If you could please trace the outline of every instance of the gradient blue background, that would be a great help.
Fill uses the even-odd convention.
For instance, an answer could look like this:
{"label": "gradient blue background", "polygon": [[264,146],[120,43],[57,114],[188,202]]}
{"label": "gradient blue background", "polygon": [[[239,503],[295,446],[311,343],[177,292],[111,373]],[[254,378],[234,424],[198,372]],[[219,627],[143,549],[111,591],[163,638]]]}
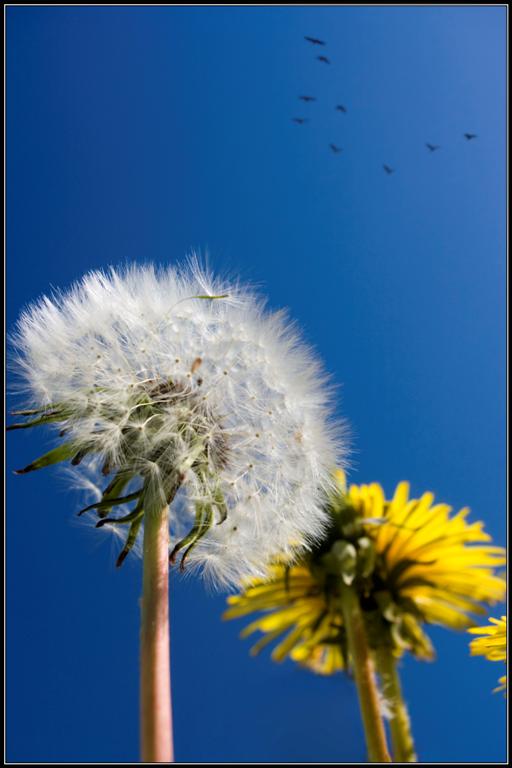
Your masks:
{"label": "gradient blue background", "polygon": [[[272,307],[288,306],[339,385],[339,412],[350,420],[354,436],[354,482],[380,481],[390,495],[399,479],[410,479],[415,494],[428,488],[457,508],[468,504],[500,544],[505,542],[506,84],[506,8],[419,8],[258,8],[12,7],[7,8],[7,232],[8,322],[11,327],[23,305],[54,286],[66,286],[86,270],[133,260],[174,263],[193,248],[209,251],[214,270],[230,270],[261,287]],[[138,633],[141,563],[130,558],[119,572],[114,566],[116,548],[109,537],[83,526],[74,516],[80,502],[55,470],[14,478],[9,470],[26,464],[49,444],[47,434],[9,434],[7,545],[7,756],[10,761],[135,761],[138,756]],[[243,622],[220,622],[225,596],[206,593],[201,582],[172,575],[172,656],[176,754],[179,761],[364,761],[365,752],[354,687],[346,678],[322,679],[263,655],[254,660],[237,636]],[[503,669],[468,653],[468,636],[432,629],[439,660],[432,665],[405,659],[402,677],[423,761],[503,761],[505,757],[505,701],[491,691]],[[330,67],[314,60],[319,51],[302,39],[307,34],[327,39]],[[296,97],[303,93],[316,95],[319,102],[304,106]],[[424,148],[426,140],[443,146],[433,155]],[[345,147],[341,156],[330,153],[329,141]],[[290,122],[297,115],[311,118],[303,127]],[[381,169],[384,161],[397,169],[389,178]],[[463,132],[476,131],[478,140],[466,143]],[[338,101],[348,106],[346,116],[333,110]]]}

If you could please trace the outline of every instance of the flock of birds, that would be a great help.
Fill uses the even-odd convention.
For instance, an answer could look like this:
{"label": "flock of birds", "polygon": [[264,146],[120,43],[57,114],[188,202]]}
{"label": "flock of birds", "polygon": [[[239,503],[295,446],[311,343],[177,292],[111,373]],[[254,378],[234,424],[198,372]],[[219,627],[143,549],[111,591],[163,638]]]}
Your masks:
{"label": "flock of birds", "polygon": [[[304,39],[311,44],[315,46],[326,46],[326,42],[317,38],[305,35]],[[316,97],[309,95],[300,95],[298,99],[306,103],[317,101]],[[342,152],[343,148],[333,143],[329,143],[329,147],[334,154],[338,154]],[[295,124],[301,125],[308,122],[308,118],[302,117],[293,117],[292,120]],[[434,152],[440,149],[442,146],[426,142],[425,145],[430,152]],[[394,173],[395,169],[383,162],[383,169],[386,174],[390,175]],[[325,64],[330,65],[330,61],[328,57],[324,55],[317,55],[317,60]],[[477,134],[473,133],[463,133],[464,137],[468,142],[477,138]],[[348,111],[345,105],[341,104],[337,104],[335,109],[345,115]]]}

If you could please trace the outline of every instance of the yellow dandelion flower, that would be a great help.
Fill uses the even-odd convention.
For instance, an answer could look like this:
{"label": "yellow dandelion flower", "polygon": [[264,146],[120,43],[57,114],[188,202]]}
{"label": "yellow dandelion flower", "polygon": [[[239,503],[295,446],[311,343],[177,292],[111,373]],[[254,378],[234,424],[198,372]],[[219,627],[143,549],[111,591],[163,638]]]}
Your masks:
{"label": "yellow dandelion flower", "polygon": [[485,614],[485,605],[491,605],[504,599],[506,581],[495,573],[495,568],[505,563],[505,549],[489,545],[491,538],[483,529],[483,522],[467,523],[469,509],[465,508],[451,516],[452,508],[445,504],[434,504],[434,495],[428,491],[419,499],[409,499],[409,482],[400,482],[392,499],[387,502],[380,484],[351,486],[348,492],[348,503],[359,512],[373,541],[379,562],[377,569],[378,577],[399,604],[411,601],[424,621],[455,629],[463,629],[474,624],[470,614]]}
{"label": "yellow dandelion flower", "polygon": [[299,662],[307,662],[310,667],[320,674],[330,674],[344,667],[343,654],[343,632],[341,612],[334,604],[329,605],[328,593],[319,573],[314,577],[308,566],[277,564],[270,567],[268,581],[259,580],[248,582],[242,594],[227,597],[229,607],[223,618],[236,618],[262,611],[263,615],[251,623],[242,631],[241,636],[246,637],[259,630],[263,635],[251,649],[251,654],[256,655],[263,647],[280,638],[272,653],[274,661],[281,661],[288,656]]}
{"label": "yellow dandelion flower", "polygon": [[[507,663],[507,621],[506,616],[502,616],[500,619],[490,618],[491,624],[483,627],[477,627],[467,630],[474,634],[483,635],[480,637],[476,638],[470,642],[470,651],[472,656],[481,655],[485,656],[489,660]],[[507,682],[506,676],[501,676],[498,681],[500,684],[494,691],[506,690]]]}
{"label": "yellow dandelion flower", "polygon": [[296,565],[278,563],[271,568],[267,579],[246,583],[241,594],[230,597],[225,619],[262,612],[243,632],[244,637],[258,631],[263,635],[252,649],[252,653],[277,640],[272,656],[277,662],[289,657],[321,674],[332,674],[347,667],[346,639],[339,597],[341,584],[351,584],[359,592],[371,647],[388,644],[396,657],[408,650],[421,659],[433,658],[433,649],[422,628],[424,623],[436,623],[452,629],[465,629],[473,624],[472,614],[485,613],[485,607],[504,599],[505,581],[493,570],[505,562],[503,548],[489,545],[490,539],[481,522],[467,523],[468,508],[453,515],[451,507],[445,504],[434,504],[434,494],[426,493],[419,499],[410,499],[409,483],[400,482],[391,500],[386,500],[382,487],[376,483],[347,488],[344,473],[337,471],[338,492],[330,503],[332,526],[325,539]]}

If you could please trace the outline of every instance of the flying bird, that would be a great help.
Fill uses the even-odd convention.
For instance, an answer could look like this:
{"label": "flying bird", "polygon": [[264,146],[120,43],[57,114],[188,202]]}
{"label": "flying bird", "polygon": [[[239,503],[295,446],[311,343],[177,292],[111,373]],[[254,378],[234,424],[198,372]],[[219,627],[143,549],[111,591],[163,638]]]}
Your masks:
{"label": "flying bird", "polygon": [[440,147],[440,145],[435,145],[428,143],[427,142],[425,146],[432,152],[433,152],[439,149]]}
{"label": "flying bird", "polygon": [[391,174],[394,173],[394,169],[389,166],[385,164],[383,164],[383,168],[387,174]]}
{"label": "flying bird", "polygon": [[347,113],[347,110],[345,106],[340,104],[336,106],[336,110],[341,112],[343,113]]}
{"label": "flying bird", "polygon": [[295,117],[291,120],[295,123],[301,125],[307,122],[307,119],[305,118],[301,118]]}
{"label": "flying bird", "polygon": [[299,99],[307,103],[308,102],[316,101],[316,97],[304,95],[305,96],[299,96]]}
{"label": "flying bird", "polygon": [[470,140],[477,138],[477,134],[468,133],[464,133],[465,138],[469,141]]}
{"label": "flying bird", "polygon": [[330,60],[326,57],[322,55],[321,56],[317,56],[317,58],[318,60],[327,64],[330,64]]}
{"label": "flying bird", "polygon": [[342,148],[332,143],[330,143],[329,146],[333,152],[334,153],[336,154],[342,152]]}
{"label": "flying bird", "polygon": [[325,42],[317,38],[306,36],[303,38],[314,45],[318,45],[325,46],[326,44]]}

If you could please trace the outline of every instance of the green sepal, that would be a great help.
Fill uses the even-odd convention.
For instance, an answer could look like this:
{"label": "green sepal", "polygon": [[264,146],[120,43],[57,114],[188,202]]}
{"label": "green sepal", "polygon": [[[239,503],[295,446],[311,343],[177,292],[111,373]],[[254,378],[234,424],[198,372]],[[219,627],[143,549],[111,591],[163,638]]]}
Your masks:
{"label": "green sepal", "polygon": [[143,490],[139,490],[123,497],[111,498],[112,497],[105,498],[105,494],[101,500],[90,505],[78,512],[78,516],[80,516],[86,512],[96,509],[99,511],[105,511],[108,513],[113,507],[133,501],[139,497]]}
{"label": "green sepal", "polygon": [[347,502],[345,498],[340,498],[335,513],[335,517],[338,529],[343,539],[352,540],[364,535],[364,529],[361,518],[351,504]]}
{"label": "green sepal", "polygon": [[[115,498],[119,497],[121,493],[128,483],[133,477],[135,473],[124,470],[118,472],[104,490],[101,501],[104,502],[110,501]],[[110,510],[107,506],[105,506],[98,510],[98,516],[101,518],[107,516]]]}
{"label": "green sepal", "polygon": [[77,448],[76,444],[72,442],[67,442],[53,449],[40,457],[24,468],[19,470],[15,470],[15,474],[23,474],[43,468],[69,459],[73,459],[77,454]]}
{"label": "green sepal", "polygon": [[137,519],[141,512],[143,508],[144,500],[144,495],[135,507],[131,512],[124,516],[120,518],[104,518],[98,521],[95,527],[98,528],[102,527],[106,524],[127,524],[132,522]]}
{"label": "green sepal", "polygon": [[195,521],[193,526],[189,533],[181,540],[177,543],[171,552],[169,558],[170,564],[174,564],[179,551],[185,547],[187,547],[185,552],[182,557],[180,565],[180,570],[184,570],[184,560],[188,554],[202,536],[204,536],[211,527],[213,520],[213,512],[211,504],[197,503],[196,506]]}
{"label": "green sepal", "polygon": [[62,403],[55,403],[46,405],[39,408],[23,410],[19,410],[11,411],[11,415],[18,415],[27,416],[39,414],[44,413],[50,411],[54,412],[58,409],[62,407]]}
{"label": "green sepal", "polygon": [[355,547],[352,543],[342,540],[337,540],[333,545],[328,553],[321,558],[328,573],[336,576],[340,576],[345,584],[350,585],[353,581],[356,575],[357,557],[357,551]]}
{"label": "green sepal", "polygon": [[386,590],[382,590],[374,592],[374,597],[378,607],[381,616],[382,616],[389,622],[395,622],[399,616],[399,611],[397,606],[392,597],[391,593]]}
{"label": "green sepal", "polygon": [[357,540],[357,571],[360,576],[367,579],[373,572],[375,568],[376,558],[376,554],[374,545],[370,538],[366,537],[362,537]]}
{"label": "green sepal", "polygon": [[66,417],[63,412],[52,412],[30,421],[8,425],[5,431],[12,431],[20,429],[24,429],[45,424],[64,420]]}
{"label": "green sepal", "polygon": [[222,524],[227,518],[228,514],[228,509],[225,501],[224,496],[220,488],[216,488],[213,498],[215,507],[217,508],[219,514],[219,518],[216,525]]}
{"label": "green sepal", "polygon": [[79,465],[84,457],[91,451],[91,446],[81,448],[76,452],[71,461],[71,465],[75,466]]}
{"label": "green sepal", "polygon": [[410,650],[416,657],[431,661],[435,656],[435,652],[430,640],[423,630],[420,623],[413,617],[407,614],[403,614],[398,621],[391,626],[390,630],[392,639],[398,648]]}
{"label": "green sepal", "polygon": [[125,544],[118,557],[116,563],[116,567],[120,567],[131,550],[136,540],[143,518],[143,510],[141,509],[138,516],[131,524]]}
{"label": "green sepal", "polygon": [[208,532],[212,525],[214,517],[212,506],[203,504],[201,505],[204,509],[204,513],[200,524],[192,541],[190,542],[183,555],[180,564],[180,570],[184,572],[185,562],[188,555],[202,537]]}

